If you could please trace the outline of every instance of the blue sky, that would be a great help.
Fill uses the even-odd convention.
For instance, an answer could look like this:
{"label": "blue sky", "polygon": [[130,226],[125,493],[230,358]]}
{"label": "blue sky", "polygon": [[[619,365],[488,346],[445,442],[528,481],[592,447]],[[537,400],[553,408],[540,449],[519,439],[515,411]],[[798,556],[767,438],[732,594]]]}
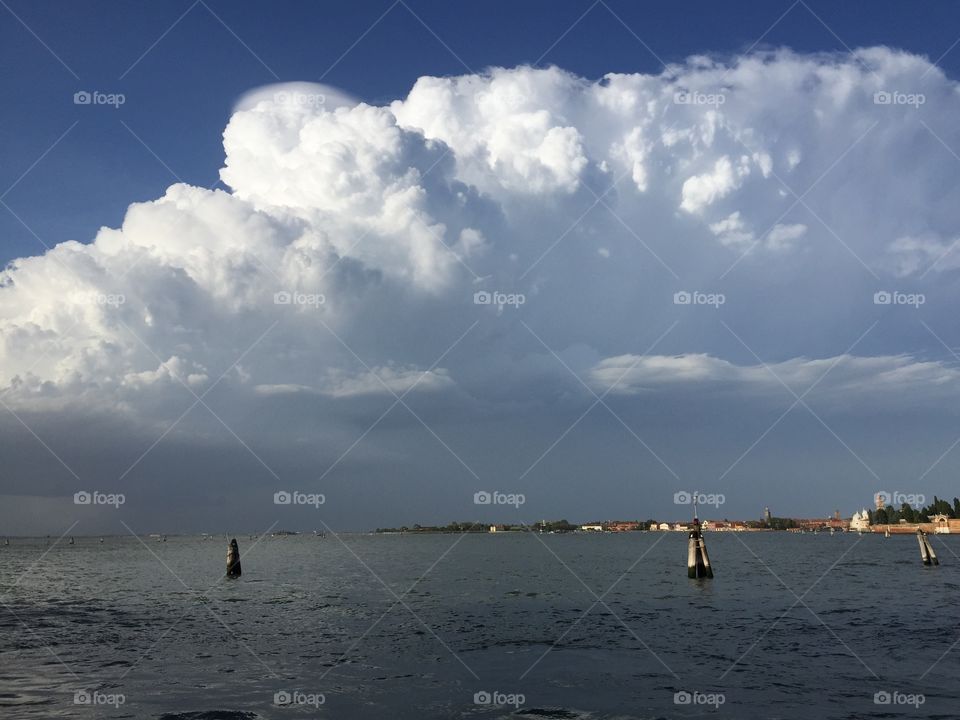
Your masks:
{"label": "blue sky", "polygon": [[[117,226],[130,202],[155,198],[176,178],[208,188],[216,182],[223,157],[220,135],[237,97],[252,87],[281,80],[322,81],[342,88],[366,102],[383,103],[403,95],[420,75],[452,75],[497,66],[554,64],[590,79],[608,72],[658,72],[663,65],[699,53],[734,53],[755,46],[789,46],[799,51],[836,51],[882,43],[931,57],[954,76],[960,66],[960,52],[947,52],[957,40],[959,11],[951,3],[859,2],[692,2],[496,2],[349,2],[283,3],[187,1],[128,4],[111,2],[35,3],[6,0],[0,25],[0,53],[5,101],[0,108],[0,186],[8,189],[75,121],[77,125],[3,199],[30,229],[6,211],[0,214],[1,260],[37,253],[65,239],[89,241],[100,225]],[[94,113],[72,104],[73,93],[83,89],[125,93],[125,106]]]}
{"label": "blue sky", "polygon": [[[114,531],[119,516],[69,501],[80,490],[125,493],[124,518],[160,532],[211,530],[225,507],[252,533],[278,519],[271,497],[279,490],[326,494],[323,519],[339,529],[470,519],[686,517],[672,500],[679,490],[722,493],[728,501],[714,516],[755,517],[764,508],[806,517],[858,510],[878,491],[954,497],[959,469],[960,343],[955,320],[960,297],[960,219],[953,191],[960,179],[960,14],[948,3],[827,2],[656,3],[650,2],[392,3],[30,3],[1,0],[0,259],[9,263],[0,282],[0,494],[0,522],[16,532],[57,532],[80,511],[91,530]],[[474,493],[497,490],[529,498],[523,511],[476,507]],[[287,526],[315,528],[315,509],[284,508]],[[77,92],[123,95],[120,106],[75,104]],[[237,108],[238,98],[265,86],[253,101]],[[354,98],[335,108],[336,88]]]}

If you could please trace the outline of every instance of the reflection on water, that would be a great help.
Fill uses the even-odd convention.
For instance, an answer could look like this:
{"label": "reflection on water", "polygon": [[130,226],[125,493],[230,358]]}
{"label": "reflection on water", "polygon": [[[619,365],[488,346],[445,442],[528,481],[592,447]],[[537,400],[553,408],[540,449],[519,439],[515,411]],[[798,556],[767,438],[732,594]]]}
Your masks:
{"label": "reflection on water", "polygon": [[[342,536],[346,546],[333,537],[240,538],[244,574],[240,580],[223,579],[226,540],[170,537],[166,543],[128,538],[80,538],[71,546],[40,539],[12,541],[0,554],[0,715],[21,718],[75,717],[224,718],[427,718],[880,717],[887,713],[955,717],[960,648],[947,652],[960,635],[957,627],[960,540],[933,537],[942,566],[924,569],[914,537],[711,533],[707,537],[717,577],[703,583],[686,578],[686,536],[682,533],[634,533],[617,535],[531,535]],[[923,707],[902,704],[910,695],[923,694]],[[891,704],[875,704],[874,693],[890,693]]]}

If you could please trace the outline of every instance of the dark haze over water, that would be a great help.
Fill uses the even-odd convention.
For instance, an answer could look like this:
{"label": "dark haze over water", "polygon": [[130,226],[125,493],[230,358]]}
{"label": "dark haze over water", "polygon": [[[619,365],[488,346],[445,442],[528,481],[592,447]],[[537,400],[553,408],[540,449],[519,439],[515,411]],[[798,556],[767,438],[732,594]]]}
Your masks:
{"label": "dark haze over water", "polygon": [[[165,544],[149,538],[78,538],[72,547],[64,540],[41,558],[53,540],[15,539],[0,552],[0,718],[268,718],[831,718],[960,716],[960,627],[956,621],[960,600],[960,538],[931,537],[943,565],[925,569],[914,537],[708,533],[707,540],[717,578],[708,582],[687,580],[685,533],[631,533],[595,535],[369,535],[239,538],[244,575],[240,580],[222,580],[227,540],[171,537]],[[519,708],[476,704],[473,696],[482,692],[525,696]],[[675,704],[676,692],[723,693],[723,705]],[[76,691],[123,695],[120,706],[74,704]],[[323,697],[324,704],[277,707],[273,698],[280,691]],[[923,695],[923,705],[875,704],[877,693]]]}

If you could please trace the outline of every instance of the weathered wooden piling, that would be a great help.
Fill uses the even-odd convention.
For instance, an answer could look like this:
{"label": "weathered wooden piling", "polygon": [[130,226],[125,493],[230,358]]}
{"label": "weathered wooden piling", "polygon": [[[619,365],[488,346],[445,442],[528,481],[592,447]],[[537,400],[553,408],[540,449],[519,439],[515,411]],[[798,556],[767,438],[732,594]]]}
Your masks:
{"label": "weathered wooden piling", "polygon": [[690,532],[688,542],[688,577],[694,579],[713,578],[713,574],[698,518],[694,516],[694,529]]}
{"label": "weathered wooden piling", "polygon": [[924,565],[939,565],[938,559],[927,537],[926,532],[919,528],[917,530],[917,538],[920,546],[921,558]]}
{"label": "weathered wooden piling", "polygon": [[242,573],[240,559],[240,555],[237,541],[234,537],[229,543],[227,555],[227,569],[226,573],[228,577],[240,577]]}

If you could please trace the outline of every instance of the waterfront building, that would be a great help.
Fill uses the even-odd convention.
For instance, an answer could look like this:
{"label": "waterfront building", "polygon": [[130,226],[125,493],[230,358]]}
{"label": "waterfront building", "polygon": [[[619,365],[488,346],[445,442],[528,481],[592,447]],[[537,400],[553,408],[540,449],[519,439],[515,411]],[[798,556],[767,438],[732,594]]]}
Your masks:
{"label": "waterfront building", "polygon": [[849,529],[852,531],[862,531],[869,530],[870,526],[870,522],[868,514],[865,508],[859,512],[854,514],[850,522]]}
{"label": "waterfront building", "polygon": [[950,521],[948,516],[944,514],[936,514],[929,517],[929,519],[933,526],[933,532],[937,534],[951,534]]}

